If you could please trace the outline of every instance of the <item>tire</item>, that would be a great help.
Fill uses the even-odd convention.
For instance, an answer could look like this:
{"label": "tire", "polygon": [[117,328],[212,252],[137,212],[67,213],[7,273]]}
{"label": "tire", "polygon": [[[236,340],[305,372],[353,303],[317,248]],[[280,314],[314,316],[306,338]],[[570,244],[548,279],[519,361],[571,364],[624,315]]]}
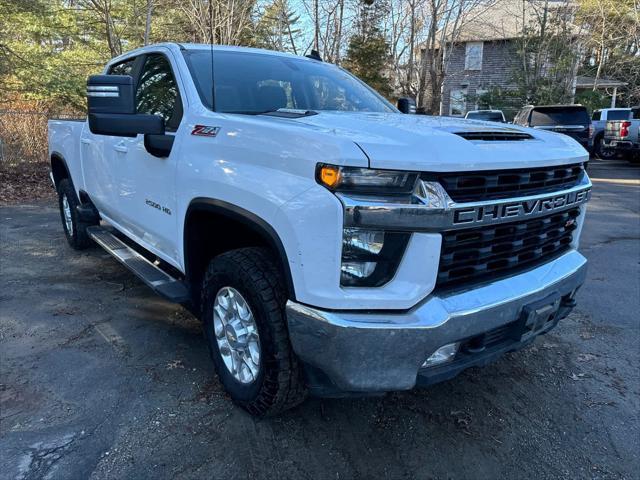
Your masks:
{"label": "tire", "polygon": [[594,145],[595,155],[599,158],[604,160],[608,160],[613,159],[617,157],[617,153],[614,149],[610,148],[606,148],[603,143],[603,138],[600,136],[594,140]]}
{"label": "tire", "polygon": [[[210,262],[204,276],[202,288],[202,318],[210,352],[218,377],[233,401],[253,415],[261,417],[274,415],[291,408],[305,400],[306,392],[301,367],[289,341],[285,311],[287,297],[282,276],[268,250],[261,248],[243,248],[221,254]],[[254,332],[257,327],[258,341],[254,335],[237,335],[234,327],[229,332],[229,327],[234,321],[243,328],[246,324],[244,320],[240,322],[229,318],[223,326],[222,319],[227,318],[222,312],[245,311],[243,301],[249,306],[250,317],[248,330]],[[239,349],[247,361],[235,362],[229,353],[240,338],[254,338],[253,343],[243,343]],[[257,346],[260,361],[254,362],[252,354],[247,353],[250,349],[247,345]],[[221,307],[229,305],[234,301],[239,302],[239,308],[226,310]],[[216,337],[216,325],[219,331]],[[232,368],[239,364],[240,368]],[[214,315],[214,308],[218,309]]]}
{"label": "tire", "polygon": [[62,179],[58,186],[58,201],[63,229],[68,242],[71,247],[76,250],[82,250],[87,248],[93,244],[85,229],[92,224],[84,222],[80,222],[77,207],[79,203],[72,185],[69,179]]}

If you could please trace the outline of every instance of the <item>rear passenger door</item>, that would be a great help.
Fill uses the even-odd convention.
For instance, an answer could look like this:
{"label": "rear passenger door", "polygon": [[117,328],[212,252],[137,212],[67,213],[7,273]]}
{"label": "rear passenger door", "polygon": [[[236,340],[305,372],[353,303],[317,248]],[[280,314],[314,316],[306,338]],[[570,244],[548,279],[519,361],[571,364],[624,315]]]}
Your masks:
{"label": "rear passenger door", "polygon": [[[175,183],[178,153],[178,145],[174,145],[169,157],[156,157],[147,152],[144,143],[144,135],[139,135],[135,138],[120,137],[115,146],[116,150],[127,157],[119,173],[120,196],[119,201],[120,216],[124,227],[144,246],[168,262],[177,266],[176,231],[176,198]],[[167,51],[145,54],[141,59],[135,95],[137,113],[159,115],[165,119],[165,130],[168,135],[175,135],[181,123],[183,112],[183,99],[176,70],[172,62],[171,52]]]}
{"label": "rear passenger door", "polygon": [[[87,124],[83,131],[81,139],[81,154],[85,188],[91,199],[104,217],[115,218],[119,213],[119,171],[123,166],[125,157],[118,152],[115,147],[122,137],[118,137],[103,135],[97,135],[90,132]],[[106,72],[110,75],[128,75],[135,76],[138,57],[134,57],[110,66]]]}

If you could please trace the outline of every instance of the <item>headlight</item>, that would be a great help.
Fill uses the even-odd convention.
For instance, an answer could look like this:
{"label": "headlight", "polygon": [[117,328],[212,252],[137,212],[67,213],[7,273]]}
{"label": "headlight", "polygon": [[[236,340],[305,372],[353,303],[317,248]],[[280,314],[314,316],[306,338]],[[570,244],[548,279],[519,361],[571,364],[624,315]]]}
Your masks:
{"label": "headlight", "polygon": [[333,191],[342,191],[367,194],[393,195],[402,194],[411,194],[414,190],[418,176],[416,172],[411,172],[350,167],[342,167],[324,164],[318,164],[316,171],[316,179],[320,184]]}
{"label": "headlight", "polygon": [[384,285],[393,277],[401,260],[410,237],[410,233],[346,228],[343,233],[341,276],[341,285],[352,287],[376,287]]}

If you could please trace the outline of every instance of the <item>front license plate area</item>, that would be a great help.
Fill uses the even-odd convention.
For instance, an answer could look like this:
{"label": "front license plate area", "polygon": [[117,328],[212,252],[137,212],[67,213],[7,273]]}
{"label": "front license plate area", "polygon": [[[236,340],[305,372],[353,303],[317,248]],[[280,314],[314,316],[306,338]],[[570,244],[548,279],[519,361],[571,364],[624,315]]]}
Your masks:
{"label": "front license plate area", "polygon": [[549,330],[555,326],[558,320],[558,315],[561,299],[559,296],[551,296],[537,302],[527,305],[523,308],[520,322],[521,328],[521,341],[526,341],[536,336]]}

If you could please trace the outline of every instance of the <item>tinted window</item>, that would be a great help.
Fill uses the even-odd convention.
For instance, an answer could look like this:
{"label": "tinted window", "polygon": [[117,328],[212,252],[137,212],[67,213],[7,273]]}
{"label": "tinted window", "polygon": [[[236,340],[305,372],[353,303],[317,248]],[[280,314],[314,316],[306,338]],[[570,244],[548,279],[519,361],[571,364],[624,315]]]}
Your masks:
{"label": "tinted window", "polygon": [[640,108],[633,108],[632,111],[632,118],[635,119],[640,119]]}
{"label": "tinted window", "polygon": [[621,109],[619,110],[609,110],[607,114],[607,120],[627,120],[631,118],[631,111],[629,110],[625,110]]}
{"label": "tinted window", "polygon": [[176,130],[181,119],[182,111],[178,88],[169,63],[165,56],[160,54],[152,54],[147,56],[141,73],[136,92],[136,113],[159,115],[165,119],[165,124],[168,130]]}
{"label": "tinted window", "polygon": [[590,123],[590,120],[586,108],[582,107],[540,107],[533,110],[530,123],[533,126],[571,125],[582,125]]}
{"label": "tinted window", "polygon": [[529,111],[529,109],[523,109],[518,113],[514,119],[514,123],[517,124],[526,125]]}
{"label": "tinted window", "polygon": [[503,122],[503,118],[501,113],[495,112],[469,112],[465,118],[471,119],[475,119],[479,120],[499,122]]}
{"label": "tinted window", "polygon": [[110,67],[108,74],[111,75],[132,75],[132,72],[135,61],[135,58],[133,58],[117,64]]}
{"label": "tinted window", "polygon": [[601,120],[601,111],[594,111],[592,115],[592,119],[593,121],[597,121]]}
{"label": "tinted window", "polygon": [[[222,112],[251,113],[287,108],[319,110],[391,112],[396,111],[388,102],[363,83],[347,72],[330,64],[292,57],[241,52],[219,51],[214,52],[215,110]],[[212,108],[212,89],[211,52],[207,50],[188,50],[184,54],[202,100],[207,107]]]}

